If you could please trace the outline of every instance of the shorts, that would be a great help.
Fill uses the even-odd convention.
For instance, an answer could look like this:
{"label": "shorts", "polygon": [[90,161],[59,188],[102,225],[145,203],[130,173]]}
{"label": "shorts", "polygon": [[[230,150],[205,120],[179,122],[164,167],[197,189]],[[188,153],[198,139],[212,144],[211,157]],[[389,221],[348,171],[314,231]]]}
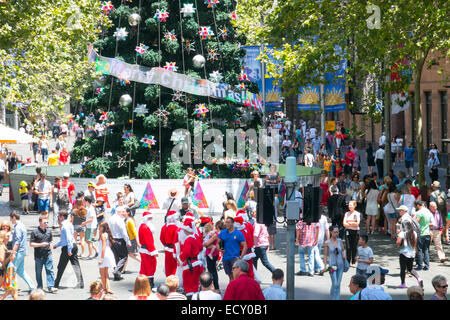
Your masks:
{"label": "shorts", "polygon": [[48,199],[38,199],[38,208],[39,212],[47,211],[48,213],[50,205],[50,200]]}
{"label": "shorts", "polygon": [[275,235],[277,233],[276,224],[275,222],[273,223],[267,227],[268,231],[268,234],[271,235]]}
{"label": "shorts", "polygon": [[86,227],[79,225],[75,225],[73,226],[74,228],[74,232],[80,233],[78,232],[84,232],[86,231]]}
{"label": "shorts", "polygon": [[405,160],[405,166],[406,168],[410,168],[413,167],[413,161],[409,161]]}
{"label": "shorts", "polygon": [[29,207],[29,203],[28,199],[23,199],[22,201],[21,199],[22,209],[23,209],[28,211]]}
{"label": "shorts", "polygon": [[398,217],[397,218],[397,213],[393,212],[395,213],[389,213],[387,214],[390,219],[397,219]]}
{"label": "shorts", "polygon": [[92,241],[93,236],[96,229],[97,228],[86,228],[85,235],[85,240],[88,241]]}
{"label": "shorts", "polygon": [[131,245],[132,246],[127,246],[128,253],[138,253],[138,252],[137,240],[136,239],[132,239],[131,241],[130,239]]}
{"label": "shorts", "polygon": [[223,267],[226,274],[228,275],[232,274],[232,268],[235,261],[239,259],[240,258],[236,257],[228,260],[223,260]]}

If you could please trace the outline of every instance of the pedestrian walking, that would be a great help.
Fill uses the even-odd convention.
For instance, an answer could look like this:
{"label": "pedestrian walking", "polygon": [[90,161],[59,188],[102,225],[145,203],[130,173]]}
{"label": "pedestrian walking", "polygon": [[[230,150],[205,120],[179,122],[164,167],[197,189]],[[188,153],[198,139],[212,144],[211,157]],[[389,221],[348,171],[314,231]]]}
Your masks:
{"label": "pedestrian walking", "polygon": [[[324,267],[323,272],[329,271],[332,284],[330,291],[330,300],[339,300],[340,296],[340,287],[345,265],[346,256],[346,252],[342,245],[342,240],[338,238],[339,232],[339,227],[334,225],[329,228],[330,235],[330,239],[325,242],[324,247]],[[330,267],[327,270],[328,262]]]}
{"label": "pedestrian walking", "polygon": [[[318,269],[314,265],[314,250],[317,250],[318,239],[319,233],[319,223],[313,223],[307,224],[303,219],[300,213],[300,219],[296,226],[296,245],[298,246],[298,250],[300,261],[300,271],[295,274],[301,276],[305,275],[310,276],[314,276],[314,271]],[[308,272],[306,269],[304,254],[308,254]]]}
{"label": "pedestrian walking", "polygon": [[111,248],[114,254],[116,265],[113,271],[114,279],[116,281],[124,279],[121,275],[126,262],[128,257],[127,245],[131,245],[126,228],[125,221],[124,222],[125,211],[124,209],[120,209],[110,218],[108,222],[114,241],[114,243],[111,243]]}
{"label": "pedestrian walking", "polygon": [[116,267],[115,258],[111,246],[115,242],[112,235],[110,228],[107,222],[105,221],[100,224],[99,229],[99,239],[98,252],[100,252],[98,261],[98,265],[101,279],[102,285],[106,293],[112,293],[110,284],[109,275],[109,269],[112,269]]}
{"label": "pedestrian walking", "polygon": [[384,157],[385,153],[384,146],[380,145],[375,154],[375,160],[377,168],[378,176],[380,177],[384,177]]}
{"label": "pedestrian walking", "polygon": [[366,193],[366,205],[365,212],[367,216],[366,219],[365,229],[367,234],[372,234],[377,231],[376,218],[379,213],[378,202],[378,195],[379,191],[376,185],[375,181],[371,180],[369,183],[368,191]]}
{"label": "pedestrian walking", "polygon": [[[93,245],[94,237],[94,233],[97,228],[97,219],[95,209],[93,205],[93,200],[92,196],[88,195],[84,197],[86,208],[86,217],[85,221],[81,223],[81,226],[86,228],[85,233],[85,239],[87,243],[88,247],[88,255],[87,259],[93,259],[98,256],[98,252],[97,248]],[[93,251],[96,252],[94,256],[92,255]]]}
{"label": "pedestrian walking", "polygon": [[64,272],[68,262],[70,261],[74,270],[78,283],[76,288],[84,288],[83,278],[78,258],[78,248],[74,238],[74,229],[72,223],[68,219],[69,213],[64,210],[60,210],[58,214],[59,223],[61,224],[61,237],[59,242],[53,245],[53,249],[56,249],[57,247],[61,247],[61,253],[60,258],[57,269],[57,275],[55,281],[55,288],[59,289],[59,285]]}
{"label": "pedestrian walking", "polygon": [[419,222],[420,228],[420,234],[418,238],[416,261],[418,266],[414,270],[425,270],[425,271],[429,269],[429,249],[431,237],[430,236],[430,225],[432,222],[433,216],[431,212],[427,209],[422,201],[419,200],[415,202],[415,208],[416,210],[413,217]]}
{"label": "pedestrian walking", "polygon": [[399,258],[400,268],[400,273],[401,285],[397,288],[406,288],[406,270],[410,273],[415,277],[418,282],[419,286],[423,287],[423,282],[416,271],[413,267],[418,237],[418,234],[414,230],[414,226],[412,220],[406,219],[402,225],[402,230],[398,234],[396,244],[400,247],[400,254]]}
{"label": "pedestrian walking", "polygon": [[32,231],[30,238],[30,246],[34,248],[35,271],[36,275],[37,286],[38,290],[43,288],[42,273],[42,268],[45,268],[47,283],[47,287],[49,292],[54,293],[58,291],[54,286],[55,280],[55,276],[53,266],[53,262],[51,249],[52,243],[53,238],[50,230],[48,227],[48,218],[42,215],[39,218],[39,227]]}
{"label": "pedestrian walking", "polygon": [[436,202],[431,201],[429,206],[429,210],[431,211],[433,217],[432,221],[432,225],[430,225],[430,240],[434,243],[438,258],[441,263],[443,263],[447,260],[443,248],[441,240],[443,230],[444,226],[442,216],[439,211]]}
{"label": "pedestrian walking", "polygon": [[438,171],[438,167],[439,169],[440,162],[436,154],[437,153],[430,152],[429,157],[427,164],[427,165],[429,169],[429,175],[431,179],[431,181],[438,181],[439,176]]}
{"label": "pedestrian walking", "polygon": [[12,246],[11,261],[13,261],[14,266],[17,273],[26,283],[30,291],[37,289],[33,282],[31,278],[27,273],[24,268],[25,262],[25,257],[27,254],[27,229],[25,225],[20,221],[20,213],[14,209],[9,215],[11,223],[14,227],[14,231],[12,237]]}
{"label": "pedestrian walking", "polygon": [[355,265],[356,261],[357,246],[359,237],[360,221],[361,217],[359,212],[355,210],[357,204],[355,200],[351,200],[348,205],[349,210],[345,213],[343,221],[343,225],[345,229],[347,258],[348,262],[353,266]]}

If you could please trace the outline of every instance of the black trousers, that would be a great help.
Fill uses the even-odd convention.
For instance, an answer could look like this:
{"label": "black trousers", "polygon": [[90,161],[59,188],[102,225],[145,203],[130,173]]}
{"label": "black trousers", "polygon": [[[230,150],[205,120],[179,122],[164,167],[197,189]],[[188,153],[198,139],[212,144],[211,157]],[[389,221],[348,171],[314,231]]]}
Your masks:
{"label": "black trousers", "polygon": [[437,181],[438,181],[438,169],[431,169],[430,172],[429,176],[430,176],[432,182]]}
{"label": "black trousers", "polygon": [[346,253],[347,259],[349,263],[354,264],[356,263],[357,248],[359,237],[359,231],[357,230],[351,230],[347,229],[345,230],[346,240]]}
{"label": "black trousers", "polygon": [[380,159],[376,159],[376,164],[378,173],[378,177],[384,177],[384,160]]}
{"label": "black trousers", "polygon": [[218,256],[213,256],[213,259],[212,259],[208,256],[206,256],[207,266],[208,272],[210,272],[212,274],[214,287],[217,291],[219,288],[219,284],[217,268],[217,262]]}
{"label": "black trousers", "polygon": [[116,238],[115,237],[114,242],[111,246],[111,248],[113,252],[115,258],[116,266],[113,271],[114,276],[116,277],[120,276],[122,272],[126,262],[128,258],[128,252],[126,242],[124,239],[120,238]]}
{"label": "black trousers", "polygon": [[75,274],[77,278],[79,288],[80,287],[84,287],[84,284],[80,266],[77,254],[78,252],[78,248],[75,242],[72,249],[71,256],[68,255],[68,250],[67,246],[62,247],[59,262],[57,268],[57,275],[55,281],[55,288],[58,288],[61,279],[67,265],[69,261],[70,261],[74,270]]}
{"label": "black trousers", "polygon": [[405,256],[401,253],[399,258],[400,268],[400,272],[401,284],[405,284],[405,281],[406,271],[410,272],[417,280],[419,277],[418,273],[413,269],[413,266],[414,258],[409,258]]}

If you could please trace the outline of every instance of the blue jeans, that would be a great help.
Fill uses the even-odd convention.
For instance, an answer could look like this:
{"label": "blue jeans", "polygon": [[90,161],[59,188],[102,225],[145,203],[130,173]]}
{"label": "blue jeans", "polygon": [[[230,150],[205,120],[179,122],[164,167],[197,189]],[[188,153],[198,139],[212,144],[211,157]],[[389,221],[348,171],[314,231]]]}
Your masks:
{"label": "blue jeans", "polygon": [[275,268],[268,260],[267,253],[267,246],[263,247],[255,247],[254,250],[256,256],[253,260],[253,264],[255,268],[257,268],[257,264],[259,258],[264,266],[271,272],[272,272],[276,269]]}
{"label": "blue jeans", "polygon": [[418,251],[417,256],[417,263],[419,268],[423,268],[424,266],[428,268],[429,268],[429,254],[430,240],[430,236],[420,236],[418,239],[417,247]]}
{"label": "blue jeans", "polygon": [[17,252],[15,257],[14,264],[16,267],[16,271],[19,276],[25,281],[28,286],[30,291],[36,289],[33,282],[27,273],[25,272],[24,267],[25,254],[22,252]]}
{"label": "blue jeans", "polygon": [[331,289],[330,292],[330,299],[333,300],[339,300],[340,298],[340,287],[342,279],[343,273],[343,268],[339,269],[338,269],[332,274],[330,271],[330,276],[332,283]]}
{"label": "blue jeans", "polygon": [[46,148],[41,148],[42,161],[44,162],[47,161],[48,151],[48,149]]}
{"label": "blue jeans", "polygon": [[53,264],[52,255],[47,256],[49,257],[43,258],[35,258],[35,269],[37,285],[38,288],[43,288],[42,275],[42,268],[45,267],[47,283],[47,286],[49,290],[54,287],[55,277],[54,271],[53,268]]}
{"label": "blue jeans", "polygon": [[314,255],[313,248],[315,247],[307,247],[299,246],[298,250],[300,259],[300,271],[305,272],[306,272],[305,257],[304,257],[306,252],[308,255],[308,265],[309,273],[312,274],[314,273]]}
{"label": "blue jeans", "polygon": [[324,264],[321,258],[320,254],[323,243],[321,244],[316,245],[318,246],[313,247],[314,265],[314,270],[319,272],[323,270],[324,266]]}

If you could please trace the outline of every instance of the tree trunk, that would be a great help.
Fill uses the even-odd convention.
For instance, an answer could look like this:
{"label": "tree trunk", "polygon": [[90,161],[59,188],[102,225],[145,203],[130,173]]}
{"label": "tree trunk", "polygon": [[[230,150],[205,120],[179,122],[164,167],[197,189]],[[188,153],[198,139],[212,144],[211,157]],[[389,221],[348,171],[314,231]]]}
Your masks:
{"label": "tree trunk", "polygon": [[[385,146],[384,169],[384,176],[388,175],[389,170],[392,168],[391,143],[391,133],[390,126],[391,120],[390,122],[391,114],[391,94],[389,89],[385,89],[384,106],[384,114],[385,134],[386,139]],[[388,84],[390,80],[390,75],[386,75],[385,80],[385,88],[389,88]]]}
{"label": "tree trunk", "polygon": [[416,121],[415,125],[417,130],[417,134],[416,138],[417,146],[418,170],[419,174],[418,177],[418,181],[420,188],[426,184],[425,171],[424,172],[425,164],[425,156],[423,143],[422,128],[422,115],[421,92],[421,88],[420,83],[423,65],[424,65],[425,58],[418,62],[417,66],[414,72],[414,102],[415,110],[414,110]]}

